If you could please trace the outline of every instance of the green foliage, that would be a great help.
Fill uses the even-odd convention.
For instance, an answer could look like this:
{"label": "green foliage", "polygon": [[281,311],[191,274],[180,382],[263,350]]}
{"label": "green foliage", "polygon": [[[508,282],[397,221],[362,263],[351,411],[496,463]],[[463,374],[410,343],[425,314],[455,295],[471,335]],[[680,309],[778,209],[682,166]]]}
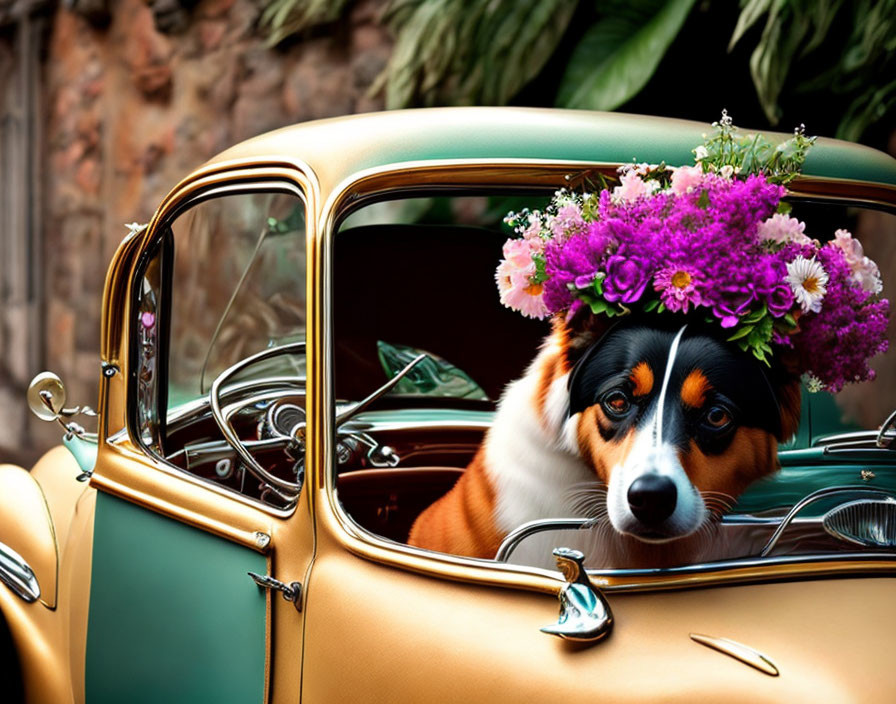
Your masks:
{"label": "green foliage", "polygon": [[[440,105],[505,104],[544,69],[566,35],[572,16],[583,6],[581,0],[389,0],[382,17],[397,38],[389,63],[372,88],[373,93],[385,88],[387,108]],[[842,115],[836,136],[857,141],[871,124],[890,115],[896,106],[896,80],[881,82],[880,78],[896,76],[896,0],[741,0],[741,11],[730,40],[730,49],[756,35],[749,30],[763,25],[750,59],[750,71],[760,104],[773,125],[780,119],[780,98],[789,80],[795,82],[794,92],[831,92]],[[556,103],[562,107],[615,110],[643,90],[694,10],[695,0],[602,0],[596,3],[594,18],[575,47],[560,79]],[[310,27],[335,21],[344,14],[350,0],[268,0],[259,23],[269,31],[269,43],[275,44]],[[811,79],[794,81],[799,65],[810,67]],[[849,27],[845,43],[836,38],[839,27]]]}
{"label": "green foliage", "polygon": [[339,18],[349,0],[270,0],[262,13],[260,20],[261,27],[269,28],[268,45],[275,45],[292,35],[314,26],[335,21]]}
{"label": "green foliage", "polygon": [[389,63],[377,82],[375,89],[385,84],[387,108],[395,108],[413,105],[504,104],[539,73],[556,48],[572,17],[577,3],[567,0],[518,0],[512,3],[489,0],[392,0],[385,10],[384,20],[396,34],[396,43]]}
{"label": "green foliage", "polygon": [[[706,139],[703,146],[705,152],[700,160],[704,168],[720,171],[726,166],[735,169],[743,176],[762,172],[771,183],[786,184],[798,176],[807,153],[817,138],[805,136],[802,126],[795,131],[793,137],[776,145],[758,134],[737,135],[737,130],[727,112],[723,111],[721,120],[712,124],[717,133]],[[705,208],[709,203],[708,199],[703,204],[704,191],[698,204]]]}
{"label": "green foliage", "polygon": [[680,31],[694,4],[694,0],[609,0],[600,4],[600,15],[575,48],[559,88],[557,104],[564,107],[599,110],[614,110],[637,94],[646,85],[674,39]]}
{"label": "green foliage", "polygon": [[744,351],[749,351],[760,361],[766,364],[770,364],[769,357],[772,353],[771,342],[776,322],[764,304],[762,307],[739,320],[738,325],[733,334],[726,339],[730,342],[735,342]]}
{"label": "green foliage", "polygon": [[[884,117],[896,104],[896,80],[879,87],[879,76],[892,76],[896,70],[896,0],[859,0],[849,3],[839,0],[741,0],[742,9],[728,48],[733,48],[762,17],[766,18],[762,34],[750,58],[751,74],[762,108],[773,125],[779,120],[779,97],[798,60],[804,59],[811,66],[814,79],[799,86],[800,92],[827,91],[840,95],[848,106],[837,130],[837,137],[857,140],[871,123]],[[848,22],[852,29],[845,46],[831,47],[823,44],[835,22]]]}

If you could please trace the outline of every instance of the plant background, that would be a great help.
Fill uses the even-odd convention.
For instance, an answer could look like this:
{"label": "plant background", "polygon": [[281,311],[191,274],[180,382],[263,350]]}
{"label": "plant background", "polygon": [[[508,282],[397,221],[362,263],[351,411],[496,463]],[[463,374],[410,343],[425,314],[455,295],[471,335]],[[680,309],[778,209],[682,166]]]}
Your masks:
{"label": "plant background", "polygon": [[[896,0],[715,0],[181,0],[0,0],[0,461],[31,462],[60,439],[55,428],[31,419],[24,404],[24,390],[33,374],[48,367],[64,377],[72,403],[96,402],[101,291],[106,267],[129,222],[146,222],[165,193],[186,173],[231,144],[287,124],[348,113],[429,105],[504,104],[614,110],[711,121],[726,107],[740,126],[788,131],[803,121],[809,133],[857,140],[896,155]],[[896,279],[896,233],[878,232],[872,245],[886,278]]]}

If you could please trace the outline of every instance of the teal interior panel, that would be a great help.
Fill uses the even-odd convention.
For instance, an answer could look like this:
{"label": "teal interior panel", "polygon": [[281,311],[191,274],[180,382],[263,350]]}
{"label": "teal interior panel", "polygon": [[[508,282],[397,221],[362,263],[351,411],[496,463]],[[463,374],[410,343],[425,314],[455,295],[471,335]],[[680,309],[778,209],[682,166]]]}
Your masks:
{"label": "teal interior panel", "polygon": [[247,575],[247,570],[266,574],[266,559],[260,554],[103,493],[97,493],[86,660],[86,700],[88,704],[127,703],[247,704],[264,701],[266,597]]}

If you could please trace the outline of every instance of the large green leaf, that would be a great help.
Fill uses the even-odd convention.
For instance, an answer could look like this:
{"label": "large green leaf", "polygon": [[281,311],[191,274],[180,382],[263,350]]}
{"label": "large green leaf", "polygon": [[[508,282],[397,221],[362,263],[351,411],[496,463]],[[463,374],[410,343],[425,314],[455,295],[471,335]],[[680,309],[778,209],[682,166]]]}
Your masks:
{"label": "large green leaf", "polygon": [[[750,69],[757,95],[766,115],[772,123],[777,122],[779,111],[778,102],[787,80],[801,58],[809,71],[792,88],[797,91],[807,93],[822,91],[840,96],[840,104],[848,107],[838,129],[838,136],[857,139],[871,123],[884,117],[894,106],[891,86],[880,87],[880,76],[893,76],[896,42],[896,0],[857,0],[847,3],[842,0],[741,0],[741,13],[731,39],[729,49],[744,37],[746,32],[766,15],[764,28],[751,56]],[[844,23],[850,19],[851,32],[844,45],[831,46],[829,28],[836,22]]]}
{"label": "large green leaf", "polygon": [[558,91],[557,104],[565,107],[601,110],[614,110],[638,93],[648,81],[682,27],[694,4],[694,0],[613,0],[601,4],[601,16],[587,32],[574,51]]}
{"label": "large green leaf", "polygon": [[392,0],[383,16],[396,35],[396,43],[388,66],[376,84],[376,88],[386,86],[386,104],[389,109],[411,105],[470,104],[503,104],[538,74],[555,50],[575,11],[576,3],[570,0],[518,0],[514,2],[496,2],[492,0]]}

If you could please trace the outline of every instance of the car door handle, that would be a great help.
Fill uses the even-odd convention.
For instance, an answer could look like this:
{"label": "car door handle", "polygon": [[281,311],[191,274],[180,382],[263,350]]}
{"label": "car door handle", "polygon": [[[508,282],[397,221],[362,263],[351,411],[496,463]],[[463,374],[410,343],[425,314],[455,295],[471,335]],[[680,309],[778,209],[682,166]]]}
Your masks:
{"label": "car door handle", "polygon": [[584,554],[580,551],[564,547],[553,549],[558,568],[567,580],[558,594],[560,605],[560,614],[557,623],[542,627],[541,631],[568,640],[583,642],[592,642],[600,640],[609,635],[613,625],[613,619],[610,607],[600,590],[593,586],[587,575],[584,565]]}
{"label": "car door handle", "polygon": [[287,584],[268,575],[261,575],[250,571],[246,574],[262,589],[269,589],[281,592],[284,600],[291,602],[300,613],[302,609],[301,595],[302,593],[302,587],[301,583],[294,581]]}

